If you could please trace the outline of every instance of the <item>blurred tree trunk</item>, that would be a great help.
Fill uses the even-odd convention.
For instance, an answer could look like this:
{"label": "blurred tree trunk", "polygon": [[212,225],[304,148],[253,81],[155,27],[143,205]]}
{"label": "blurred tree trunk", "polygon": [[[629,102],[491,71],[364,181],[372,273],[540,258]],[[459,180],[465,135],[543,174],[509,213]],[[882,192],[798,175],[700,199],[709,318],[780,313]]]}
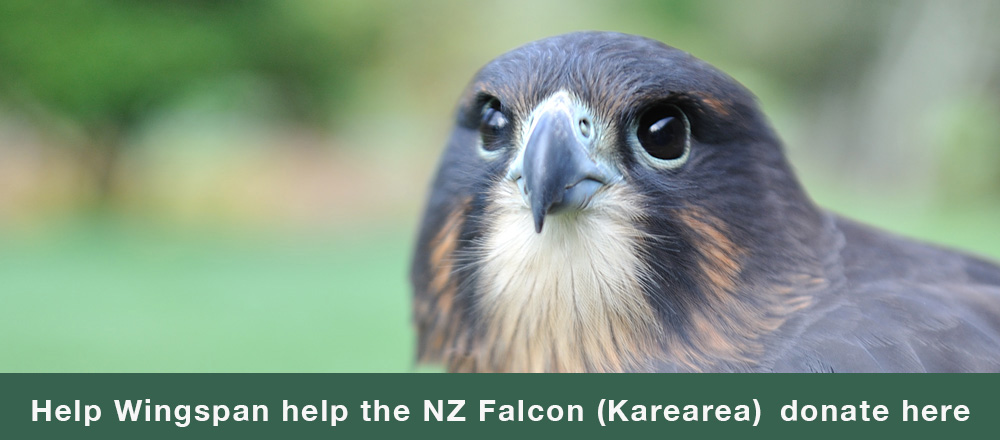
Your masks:
{"label": "blurred tree trunk", "polygon": [[103,211],[113,207],[118,194],[120,163],[122,152],[126,145],[126,131],[120,123],[107,123],[88,129],[90,145],[83,149],[84,161],[93,181],[94,206],[98,211]]}
{"label": "blurred tree trunk", "polygon": [[942,133],[953,133],[961,127],[943,125],[940,120],[946,113],[983,97],[989,101],[1000,62],[1000,52],[994,48],[1000,43],[996,29],[996,18],[1000,12],[1000,3],[987,1],[947,2],[924,0],[895,10],[883,39],[878,41],[879,55],[870,65],[858,67],[865,70],[861,79],[842,88],[833,88],[824,96],[815,120],[806,132],[813,133],[813,150],[826,155],[827,162],[837,168],[836,174],[860,192],[877,185],[884,190],[920,192],[940,197],[945,194],[941,189],[947,185],[941,175],[948,161],[958,164],[968,147],[944,141]]}

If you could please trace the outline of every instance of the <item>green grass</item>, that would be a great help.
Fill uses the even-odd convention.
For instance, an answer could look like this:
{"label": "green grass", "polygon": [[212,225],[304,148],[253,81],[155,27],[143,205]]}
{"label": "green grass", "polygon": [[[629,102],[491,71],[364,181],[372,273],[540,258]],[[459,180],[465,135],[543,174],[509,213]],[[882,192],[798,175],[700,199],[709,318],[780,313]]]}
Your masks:
{"label": "green grass", "polygon": [[912,194],[890,194],[875,187],[867,194],[850,193],[838,188],[836,184],[820,182],[809,187],[809,193],[822,206],[846,217],[911,238],[984,257],[995,262],[1000,262],[1000,235],[997,231],[997,221],[1000,217],[1000,204],[996,200],[986,199],[975,202],[961,201],[936,201],[924,200]]}
{"label": "green grass", "polygon": [[147,227],[85,224],[46,233],[38,237],[4,238],[0,247],[0,372],[283,372],[406,371],[412,369],[413,349],[406,270],[411,244],[411,232],[401,227],[295,237],[216,232],[162,231]]}
{"label": "green grass", "polygon": [[[61,227],[43,227],[33,234],[0,232],[0,372],[367,372],[414,371],[407,268],[413,237],[410,225],[344,227],[325,233],[238,232],[221,228],[197,230],[158,227],[152,222],[104,221],[75,221]],[[965,249],[1000,261],[1000,235],[993,232],[1000,211],[988,203],[974,210],[927,210],[894,202],[818,192],[820,202],[855,218],[911,236]]]}

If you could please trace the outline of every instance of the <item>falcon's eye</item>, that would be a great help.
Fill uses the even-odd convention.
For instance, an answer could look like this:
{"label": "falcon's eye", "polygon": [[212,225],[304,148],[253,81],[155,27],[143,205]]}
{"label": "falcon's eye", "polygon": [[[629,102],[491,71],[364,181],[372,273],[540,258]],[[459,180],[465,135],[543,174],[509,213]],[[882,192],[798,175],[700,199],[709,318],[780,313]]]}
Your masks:
{"label": "falcon's eye", "polygon": [[502,113],[500,103],[496,98],[491,98],[484,103],[482,108],[479,129],[482,139],[482,145],[485,150],[490,151],[494,151],[500,148],[501,144],[499,140],[501,134],[508,125],[508,118]]}
{"label": "falcon's eye", "polygon": [[650,156],[659,161],[654,161],[656,165],[678,166],[681,159],[685,158],[690,142],[690,129],[688,120],[680,109],[672,105],[659,105],[646,110],[639,119],[636,129],[636,137],[643,150]]}

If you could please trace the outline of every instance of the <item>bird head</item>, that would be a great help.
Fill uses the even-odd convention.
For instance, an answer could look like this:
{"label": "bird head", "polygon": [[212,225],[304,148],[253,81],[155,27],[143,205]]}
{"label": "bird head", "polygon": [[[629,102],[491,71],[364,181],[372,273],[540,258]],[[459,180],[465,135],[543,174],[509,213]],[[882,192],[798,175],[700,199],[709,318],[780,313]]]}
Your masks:
{"label": "bird head", "polygon": [[479,70],[459,101],[455,126],[439,166],[419,236],[412,274],[422,359],[448,361],[453,370],[500,371],[638,371],[671,365],[691,370],[722,363],[739,364],[766,343],[767,333],[782,324],[786,313],[809,300],[793,293],[788,280],[814,280],[823,263],[815,252],[818,226],[827,221],[802,190],[786,160],[780,143],[750,92],[727,75],[687,53],[646,38],[614,33],[589,32],[563,35],[531,43],[500,56]]}

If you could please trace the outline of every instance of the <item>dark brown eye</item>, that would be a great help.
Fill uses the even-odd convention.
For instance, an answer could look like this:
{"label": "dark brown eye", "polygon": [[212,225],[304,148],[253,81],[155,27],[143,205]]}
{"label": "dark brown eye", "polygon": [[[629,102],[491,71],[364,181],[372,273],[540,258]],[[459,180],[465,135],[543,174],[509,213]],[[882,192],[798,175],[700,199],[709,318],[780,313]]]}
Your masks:
{"label": "dark brown eye", "polygon": [[482,105],[479,129],[482,139],[482,145],[485,150],[492,151],[499,149],[501,145],[500,138],[502,134],[509,124],[506,116],[502,113],[500,102],[495,98],[491,98]]}
{"label": "dark brown eye", "polygon": [[654,158],[662,160],[675,160],[683,157],[689,145],[689,131],[687,119],[680,109],[672,105],[661,105],[650,108],[642,114],[637,127],[636,136],[643,149]]}

